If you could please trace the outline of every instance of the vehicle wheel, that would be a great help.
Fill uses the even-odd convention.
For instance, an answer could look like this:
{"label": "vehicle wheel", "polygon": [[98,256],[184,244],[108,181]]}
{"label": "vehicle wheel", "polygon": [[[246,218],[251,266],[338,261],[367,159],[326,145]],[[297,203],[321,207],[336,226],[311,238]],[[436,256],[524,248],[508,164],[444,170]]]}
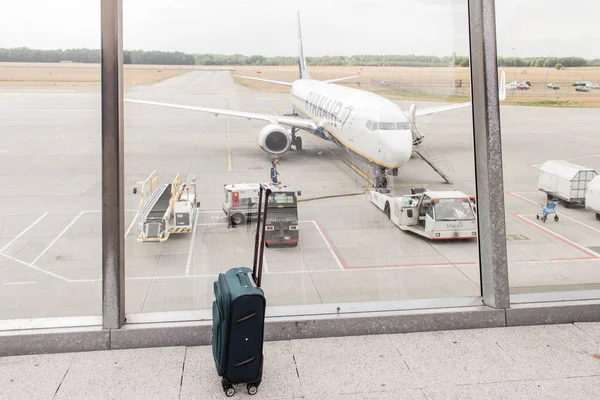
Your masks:
{"label": "vehicle wheel", "polygon": [[389,220],[390,216],[390,207],[388,202],[387,201],[384,208],[384,212],[385,214],[388,218]]}
{"label": "vehicle wheel", "polygon": [[543,216],[541,220],[542,220],[543,223],[545,223],[547,219],[547,216]]}
{"label": "vehicle wheel", "polygon": [[559,219],[559,217],[557,216],[555,216],[554,219],[557,223]]}
{"label": "vehicle wheel", "polygon": [[547,200],[550,201],[552,200],[553,196],[551,194],[547,194]]}
{"label": "vehicle wheel", "polygon": [[235,393],[235,388],[234,390],[233,386],[229,385],[229,386],[225,388],[225,393],[227,396],[228,397],[232,397]]}
{"label": "vehicle wheel", "polygon": [[540,218],[540,216],[538,215],[536,215],[536,219],[539,220]]}
{"label": "vehicle wheel", "polygon": [[241,213],[237,213],[232,216],[232,223],[235,225],[239,225],[243,223],[245,219],[243,215]]}
{"label": "vehicle wheel", "polygon": [[564,207],[566,208],[570,208],[571,203],[568,201],[563,201]]}
{"label": "vehicle wheel", "polygon": [[600,220],[600,213],[597,213],[596,216],[596,218],[599,222]]}
{"label": "vehicle wheel", "polygon": [[298,151],[302,150],[302,139],[301,137],[297,137],[296,140],[295,144],[296,148]]}
{"label": "vehicle wheel", "polygon": [[251,395],[255,395],[257,393],[258,389],[258,387],[254,384],[248,384],[247,389],[249,394]]}
{"label": "vehicle wheel", "polygon": [[388,184],[387,176],[386,178],[385,176],[381,178],[381,187],[383,188],[387,188]]}

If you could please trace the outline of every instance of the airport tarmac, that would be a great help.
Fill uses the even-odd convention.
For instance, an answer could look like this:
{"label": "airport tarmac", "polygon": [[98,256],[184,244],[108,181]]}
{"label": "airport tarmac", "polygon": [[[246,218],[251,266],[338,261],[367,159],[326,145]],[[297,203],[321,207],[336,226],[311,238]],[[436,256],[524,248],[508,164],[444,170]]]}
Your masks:
{"label": "airport tarmac", "polygon": [[[0,319],[97,315],[101,314],[101,124],[99,88],[10,88],[0,88],[0,207]],[[263,123],[185,110],[125,103],[126,313],[209,309],[212,302],[212,284],[219,272],[252,263],[254,236],[252,227],[244,226],[228,229],[221,209],[224,183],[268,181],[271,156],[259,149],[256,140]],[[367,182],[346,163],[353,162],[361,170],[365,167],[333,145],[302,131],[304,149],[279,156],[281,182],[302,191],[301,199],[348,194],[352,196],[306,201],[300,203],[300,246],[292,249],[267,249],[263,285],[269,306],[409,299],[479,296],[478,248],[476,241],[436,243],[399,230],[366,197]],[[501,106],[504,159],[504,174],[511,293],[600,288],[600,225],[589,210],[559,207],[560,222],[541,222],[535,219],[546,194],[537,191],[537,166],[549,159],[566,159],[600,170],[600,138],[597,134],[600,115],[597,109],[578,109]],[[420,186],[441,190],[453,188],[475,195],[471,111],[470,107],[418,118],[420,130],[428,132],[427,151],[442,157],[452,166],[450,186],[416,156],[390,181],[398,195]],[[127,98],[271,113],[291,113],[288,94],[257,92],[233,83],[229,72],[191,72],[145,87],[127,88]],[[131,192],[136,182],[142,181],[155,169],[163,182],[169,182],[179,173],[184,181],[196,176],[201,207],[194,232],[173,236],[163,243],[137,243],[135,235],[139,196]],[[406,110],[411,102],[397,101]],[[435,103],[416,102],[421,108]]]}

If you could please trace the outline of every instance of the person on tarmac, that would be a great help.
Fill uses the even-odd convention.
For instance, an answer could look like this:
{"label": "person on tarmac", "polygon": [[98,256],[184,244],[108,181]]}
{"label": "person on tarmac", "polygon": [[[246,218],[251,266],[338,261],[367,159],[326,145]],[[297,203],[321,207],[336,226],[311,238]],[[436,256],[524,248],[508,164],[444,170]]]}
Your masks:
{"label": "person on tarmac", "polygon": [[271,180],[273,184],[277,184],[278,182],[278,176],[279,174],[277,170],[277,167],[278,161],[273,159],[272,164],[270,171],[270,174]]}

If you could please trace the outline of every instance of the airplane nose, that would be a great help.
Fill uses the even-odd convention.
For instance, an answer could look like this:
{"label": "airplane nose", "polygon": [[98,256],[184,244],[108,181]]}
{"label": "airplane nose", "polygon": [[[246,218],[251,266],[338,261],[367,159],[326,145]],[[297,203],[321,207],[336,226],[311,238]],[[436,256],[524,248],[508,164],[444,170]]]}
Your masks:
{"label": "airplane nose", "polygon": [[395,132],[395,137],[388,137],[385,144],[385,149],[388,155],[388,164],[399,168],[408,162],[412,154],[413,141],[410,130],[405,130],[407,131]]}

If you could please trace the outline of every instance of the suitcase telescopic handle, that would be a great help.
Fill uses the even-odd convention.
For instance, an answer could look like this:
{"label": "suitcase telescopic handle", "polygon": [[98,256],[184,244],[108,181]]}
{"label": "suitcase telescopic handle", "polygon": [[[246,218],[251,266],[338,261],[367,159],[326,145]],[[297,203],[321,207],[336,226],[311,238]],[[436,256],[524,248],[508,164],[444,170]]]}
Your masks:
{"label": "suitcase telescopic handle", "polygon": [[[271,193],[271,189],[260,183],[258,213],[257,224],[257,228],[255,240],[255,247],[253,269],[253,277],[258,287],[261,287],[262,275],[262,268],[264,253],[264,247],[266,224],[268,205],[268,198]],[[264,211],[263,210],[262,198],[263,191],[265,192]],[[262,218],[263,219],[262,228],[261,227],[261,214],[264,214]]]}

